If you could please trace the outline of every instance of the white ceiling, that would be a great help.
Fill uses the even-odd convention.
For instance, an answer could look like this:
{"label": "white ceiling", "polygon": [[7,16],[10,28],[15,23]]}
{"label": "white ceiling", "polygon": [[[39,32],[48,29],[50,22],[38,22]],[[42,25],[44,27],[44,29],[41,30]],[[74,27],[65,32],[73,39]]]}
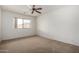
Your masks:
{"label": "white ceiling", "polygon": [[[6,10],[9,10],[10,11],[19,13],[24,14],[25,11],[25,15],[36,16],[38,16],[44,14],[53,10],[55,10],[59,8],[59,6],[55,5],[36,5],[36,7],[41,7],[42,8],[41,12],[43,13],[41,14],[39,14],[35,12],[36,13],[32,14],[31,13],[32,10],[30,9],[32,6],[32,5],[27,6],[29,5],[2,5],[1,7]],[[28,7],[30,6],[30,8]],[[62,6],[61,5],[61,7],[62,7]]]}

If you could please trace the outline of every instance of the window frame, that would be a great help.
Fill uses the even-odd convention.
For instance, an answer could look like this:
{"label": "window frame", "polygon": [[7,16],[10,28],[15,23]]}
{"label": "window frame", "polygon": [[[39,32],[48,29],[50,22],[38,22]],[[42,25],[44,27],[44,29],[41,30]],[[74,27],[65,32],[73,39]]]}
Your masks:
{"label": "window frame", "polygon": [[[32,28],[32,19],[25,18],[15,17],[15,28],[18,29],[28,29]],[[30,28],[24,28],[24,20],[26,20],[24,19],[29,20],[31,21],[30,26]],[[17,25],[18,25],[17,22],[18,19],[22,19],[23,25],[22,23],[22,28],[18,28]]]}

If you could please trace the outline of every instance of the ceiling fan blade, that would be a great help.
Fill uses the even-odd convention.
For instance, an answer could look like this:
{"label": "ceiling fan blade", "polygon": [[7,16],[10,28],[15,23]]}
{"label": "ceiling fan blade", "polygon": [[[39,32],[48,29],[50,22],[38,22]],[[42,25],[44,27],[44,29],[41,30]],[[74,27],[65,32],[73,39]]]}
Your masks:
{"label": "ceiling fan blade", "polygon": [[33,15],[34,11],[33,9],[31,13],[32,13]]}
{"label": "ceiling fan blade", "polygon": [[35,9],[36,12],[41,14],[41,12],[40,12],[36,10]]}
{"label": "ceiling fan blade", "polygon": [[37,10],[42,10],[42,8],[37,8]]}

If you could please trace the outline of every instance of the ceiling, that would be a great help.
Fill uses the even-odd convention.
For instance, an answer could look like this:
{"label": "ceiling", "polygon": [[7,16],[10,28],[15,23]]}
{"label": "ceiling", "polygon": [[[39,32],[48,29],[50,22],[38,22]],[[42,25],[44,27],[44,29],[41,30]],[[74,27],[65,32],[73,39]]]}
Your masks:
{"label": "ceiling", "polygon": [[42,8],[41,12],[43,13],[41,14],[39,14],[35,12],[34,14],[31,14],[32,9],[31,11],[31,9],[32,5],[3,5],[1,6],[2,8],[3,9],[14,12],[26,15],[35,16],[39,16],[46,13],[50,12],[50,11],[58,9],[59,6],[55,5],[36,5],[36,7],[41,7]]}

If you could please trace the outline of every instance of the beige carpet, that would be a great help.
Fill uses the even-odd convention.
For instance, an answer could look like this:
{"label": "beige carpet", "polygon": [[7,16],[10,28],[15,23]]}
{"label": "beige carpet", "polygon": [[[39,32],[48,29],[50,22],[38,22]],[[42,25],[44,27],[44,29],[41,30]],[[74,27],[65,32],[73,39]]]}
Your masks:
{"label": "beige carpet", "polygon": [[72,52],[79,52],[79,47],[72,45],[63,43],[58,41],[52,40],[47,39],[42,37],[37,36],[33,36],[35,37],[23,38],[14,40],[10,40],[4,41],[1,43],[0,44],[0,52],[9,52],[12,53],[10,52],[16,53],[16,52],[20,53],[18,52],[25,53],[53,53],[51,52],[58,53],[62,53],[67,52],[65,53]]}

